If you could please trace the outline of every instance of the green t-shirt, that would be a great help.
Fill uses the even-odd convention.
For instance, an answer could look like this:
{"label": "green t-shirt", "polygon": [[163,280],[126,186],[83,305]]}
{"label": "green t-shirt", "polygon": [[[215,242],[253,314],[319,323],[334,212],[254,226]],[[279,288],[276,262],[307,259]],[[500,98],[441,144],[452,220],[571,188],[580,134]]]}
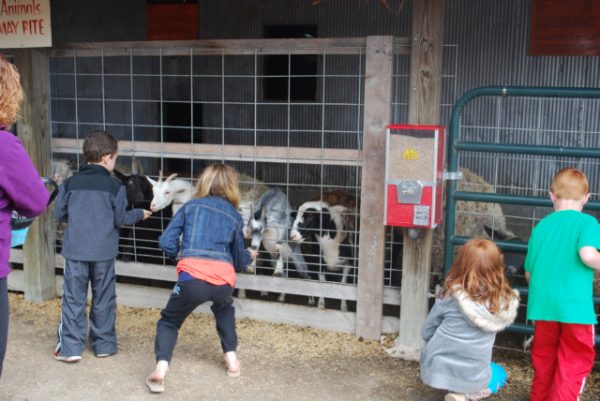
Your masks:
{"label": "green t-shirt", "polygon": [[592,324],[597,323],[593,302],[593,284],[594,270],[583,263],[578,252],[583,246],[592,246],[600,250],[600,226],[593,216],[573,210],[556,211],[543,219],[535,227],[529,240],[527,257],[525,263],[525,270],[531,274],[527,310],[527,319],[533,320],[553,321],[567,323]]}

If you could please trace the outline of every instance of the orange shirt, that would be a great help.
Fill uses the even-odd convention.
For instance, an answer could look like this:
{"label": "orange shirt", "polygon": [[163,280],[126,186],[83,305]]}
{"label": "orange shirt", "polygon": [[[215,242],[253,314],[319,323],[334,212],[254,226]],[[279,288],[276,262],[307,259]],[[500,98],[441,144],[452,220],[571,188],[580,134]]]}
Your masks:
{"label": "orange shirt", "polygon": [[236,280],[236,274],[232,264],[228,262],[217,260],[208,259],[190,258],[186,258],[180,259],[177,265],[177,273],[185,272],[197,279],[199,279],[215,285],[223,285],[227,284],[234,288]]}

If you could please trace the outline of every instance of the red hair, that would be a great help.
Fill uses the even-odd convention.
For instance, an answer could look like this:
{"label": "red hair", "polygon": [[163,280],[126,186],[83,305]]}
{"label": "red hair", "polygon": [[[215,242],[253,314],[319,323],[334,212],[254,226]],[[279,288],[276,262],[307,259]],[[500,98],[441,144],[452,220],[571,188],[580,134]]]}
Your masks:
{"label": "red hair", "polygon": [[513,293],[506,279],[503,258],[500,250],[491,240],[475,238],[468,241],[459,251],[457,257],[446,278],[444,285],[444,296],[452,294],[457,287],[463,289],[473,301],[484,304],[491,313],[499,311],[501,307],[508,308],[509,304],[507,301],[513,297]]}
{"label": "red hair", "polygon": [[589,193],[589,186],[587,178],[583,172],[576,168],[563,168],[555,174],[551,186],[551,192],[555,195],[556,199],[581,200]]}

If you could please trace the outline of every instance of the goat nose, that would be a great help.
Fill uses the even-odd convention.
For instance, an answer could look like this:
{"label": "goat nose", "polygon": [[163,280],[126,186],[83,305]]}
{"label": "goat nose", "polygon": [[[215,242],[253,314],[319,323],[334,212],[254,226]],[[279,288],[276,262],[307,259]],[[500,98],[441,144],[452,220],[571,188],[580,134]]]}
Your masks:
{"label": "goat nose", "polygon": [[297,230],[294,229],[290,231],[290,239],[294,241],[299,242],[302,238],[300,234]]}

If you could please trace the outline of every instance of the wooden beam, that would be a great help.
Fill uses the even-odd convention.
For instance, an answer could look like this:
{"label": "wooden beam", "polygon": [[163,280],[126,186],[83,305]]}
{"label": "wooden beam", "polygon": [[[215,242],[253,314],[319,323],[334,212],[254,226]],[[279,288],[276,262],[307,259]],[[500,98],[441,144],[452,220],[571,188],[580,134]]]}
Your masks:
{"label": "wooden beam", "polygon": [[[25,96],[21,112],[22,117],[17,126],[18,134],[39,172],[43,176],[48,176],[50,172],[51,148],[49,116],[49,58],[47,49],[21,49],[14,52],[14,61],[21,75],[21,82]],[[25,298],[30,301],[41,302],[55,297],[54,248],[54,220],[51,212],[47,212],[43,215],[38,217],[30,227],[24,247],[24,267],[26,274]]]}
{"label": "wooden beam", "polygon": [[[409,110],[409,124],[439,124],[440,114],[444,8],[444,0],[416,0],[413,4],[412,24],[413,40],[411,59]],[[396,355],[411,360],[418,360],[423,343],[420,332],[428,313],[428,302],[432,240],[432,230],[421,230],[419,237],[415,239],[408,236],[405,229],[403,244],[402,275],[399,335],[395,347]]]}
{"label": "wooden beam", "polygon": [[[365,38],[317,38],[313,39],[255,39],[195,40],[187,41],[99,42],[71,43],[54,46],[51,53],[52,57],[73,57],[124,56],[161,56],[238,55],[306,54],[319,55],[342,54],[350,55],[363,54],[365,46]],[[394,51],[399,54],[408,54],[410,47],[410,38],[394,38]]]}
{"label": "wooden beam", "polygon": [[[333,282],[324,282],[248,274],[239,274],[236,284],[236,288],[260,291],[282,292],[293,294],[318,297],[322,296],[337,299],[356,300],[357,290],[355,286]],[[155,264],[135,262],[124,262],[117,259],[116,266],[116,275],[124,277],[173,282],[177,282],[177,274],[174,266],[166,266]],[[383,303],[387,305],[400,305],[400,289],[391,287],[384,288]],[[23,264],[23,251],[16,249],[12,249],[10,255],[10,262]],[[56,268],[64,270],[64,258],[57,253],[54,264]]]}
{"label": "wooden beam", "polygon": [[[119,141],[119,154],[127,156],[166,158],[239,161],[282,163],[315,164],[361,166],[362,151],[353,149],[315,148],[271,146],[236,145],[175,143],[152,141]],[[53,138],[53,151],[56,153],[77,154],[81,153],[83,139]]]}
{"label": "wooden beam", "polygon": [[390,123],[392,98],[393,37],[389,36],[367,37],[365,81],[363,152],[360,228],[359,259],[357,301],[356,335],[368,339],[378,339],[381,334],[383,303],[383,276],[385,251],[384,202],[384,182],[382,174],[385,169],[385,127]]}

